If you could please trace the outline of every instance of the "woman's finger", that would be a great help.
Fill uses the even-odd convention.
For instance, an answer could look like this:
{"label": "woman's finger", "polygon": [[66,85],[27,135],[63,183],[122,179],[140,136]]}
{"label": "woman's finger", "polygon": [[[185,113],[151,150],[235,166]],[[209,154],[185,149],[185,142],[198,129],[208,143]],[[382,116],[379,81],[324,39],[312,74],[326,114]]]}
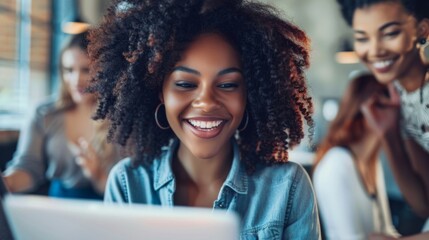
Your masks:
{"label": "woman's finger", "polygon": [[397,90],[394,85],[394,83],[390,83],[387,85],[390,98],[391,102],[391,104],[396,105],[394,106],[399,106],[400,104],[400,96]]}
{"label": "woman's finger", "polygon": [[81,166],[85,166],[86,164],[87,159],[79,156],[77,157],[75,157],[75,161],[77,165]]}
{"label": "woman's finger", "polygon": [[79,146],[81,150],[81,154],[80,155],[88,159],[89,160],[94,160],[96,156],[96,154],[95,150],[92,146],[92,145],[87,142],[84,138],[79,138],[78,140]]}
{"label": "woman's finger", "polygon": [[378,98],[376,94],[374,94],[366,100],[361,104],[360,108],[364,116],[373,118],[372,117],[374,114],[374,110],[375,108],[378,104]]}

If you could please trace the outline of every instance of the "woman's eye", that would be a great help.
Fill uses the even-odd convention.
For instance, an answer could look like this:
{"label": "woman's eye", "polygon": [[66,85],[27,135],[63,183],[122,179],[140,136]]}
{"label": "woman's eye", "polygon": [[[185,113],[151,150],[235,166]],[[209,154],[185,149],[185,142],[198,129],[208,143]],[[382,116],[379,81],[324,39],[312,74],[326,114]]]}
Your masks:
{"label": "woman's eye", "polygon": [[230,90],[235,89],[238,87],[238,84],[234,83],[221,83],[223,84],[219,84],[218,87],[224,89]]}
{"label": "woman's eye", "polygon": [[186,82],[177,82],[174,84],[178,87],[186,89],[190,89],[195,87],[196,85],[192,83]]}
{"label": "woman's eye", "polygon": [[368,41],[368,38],[358,37],[356,37],[355,36],[354,41],[359,43],[363,43]]}
{"label": "woman's eye", "polygon": [[401,31],[398,30],[398,31],[389,32],[384,34],[386,37],[394,37],[400,34]]}
{"label": "woman's eye", "polygon": [[70,73],[74,70],[71,68],[63,68],[63,72],[66,73]]}
{"label": "woman's eye", "polygon": [[90,69],[88,68],[83,68],[81,71],[84,73],[89,73],[90,71]]}

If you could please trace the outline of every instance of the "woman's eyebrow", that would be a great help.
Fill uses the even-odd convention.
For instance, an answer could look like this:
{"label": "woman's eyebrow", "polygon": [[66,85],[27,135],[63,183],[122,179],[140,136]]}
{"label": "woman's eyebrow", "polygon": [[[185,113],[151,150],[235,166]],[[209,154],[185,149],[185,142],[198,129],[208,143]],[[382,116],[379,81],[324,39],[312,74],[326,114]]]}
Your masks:
{"label": "woman's eyebrow", "polygon": [[[399,26],[403,24],[402,22],[394,21],[390,22],[384,24],[380,27],[379,28],[379,29],[377,30],[382,31],[389,27],[394,26]],[[354,33],[361,34],[366,34],[366,32],[362,30],[356,29],[354,29]]]}
{"label": "woman's eyebrow", "polygon": [[234,67],[230,67],[232,68],[229,68],[219,71],[217,75],[219,76],[231,73],[237,72],[241,74],[243,74],[241,69]]}
{"label": "woman's eyebrow", "polygon": [[181,71],[196,75],[200,76],[202,74],[199,71],[192,69],[188,67],[182,66],[176,66],[178,67],[174,67],[172,72],[177,71]]}
{"label": "woman's eyebrow", "polygon": [[[176,66],[178,67],[174,67],[172,72],[176,71],[180,71],[196,75],[200,76],[201,74],[200,72],[194,69],[188,67],[182,66]],[[217,75],[219,76],[231,73],[235,73],[236,72],[242,74],[242,70],[238,68],[234,67],[230,67],[232,68],[227,68],[223,70],[219,71]]]}
{"label": "woman's eyebrow", "polygon": [[402,22],[394,21],[390,22],[389,22],[383,25],[379,28],[379,31],[382,31],[387,28],[391,26],[396,26],[400,25],[399,26],[403,24]]}

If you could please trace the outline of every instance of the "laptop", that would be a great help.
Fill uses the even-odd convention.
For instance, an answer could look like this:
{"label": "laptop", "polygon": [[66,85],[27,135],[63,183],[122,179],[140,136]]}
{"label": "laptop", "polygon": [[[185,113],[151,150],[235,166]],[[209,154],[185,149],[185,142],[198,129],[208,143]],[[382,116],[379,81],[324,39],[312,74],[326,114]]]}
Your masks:
{"label": "laptop", "polygon": [[101,202],[82,200],[71,200],[28,195],[9,195],[5,197],[4,208],[11,227],[14,238],[20,240],[35,239],[52,240],[101,239],[106,240],[123,239],[164,240],[168,239],[183,240],[201,240],[235,240],[239,239],[239,220],[237,215],[220,210],[184,207],[177,207],[171,208],[136,204],[131,205],[108,204]]}

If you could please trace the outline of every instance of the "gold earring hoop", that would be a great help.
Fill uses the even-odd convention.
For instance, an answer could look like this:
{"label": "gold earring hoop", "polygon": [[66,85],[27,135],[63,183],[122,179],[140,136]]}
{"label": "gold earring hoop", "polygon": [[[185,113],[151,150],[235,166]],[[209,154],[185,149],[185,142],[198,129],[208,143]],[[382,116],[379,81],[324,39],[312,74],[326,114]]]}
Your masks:
{"label": "gold earring hoop", "polygon": [[245,111],[246,115],[246,117],[245,122],[243,127],[236,129],[240,132],[244,131],[247,127],[249,120],[249,115],[247,111]]}
{"label": "gold earring hoop", "polygon": [[158,127],[163,130],[166,130],[170,128],[170,126],[165,127],[161,125],[158,119],[158,112],[160,108],[163,104],[164,103],[160,103],[156,108],[154,115],[155,121]]}

